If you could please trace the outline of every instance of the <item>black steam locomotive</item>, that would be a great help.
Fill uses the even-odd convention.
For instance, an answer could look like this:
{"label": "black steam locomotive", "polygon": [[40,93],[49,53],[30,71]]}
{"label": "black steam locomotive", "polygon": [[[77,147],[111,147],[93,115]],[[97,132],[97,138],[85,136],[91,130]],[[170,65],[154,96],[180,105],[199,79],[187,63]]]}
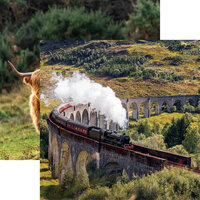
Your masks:
{"label": "black steam locomotive", "polygon": [[130,142],[130,137],[124,134],[123,135],[119,133],[116,131],[104,130],[98,127],[86,125],[80,123],[67,118],[63,116],[58,112],[56,108],[54,108],[50,115],[50,119],[64,128],[77,133],[91,138],[96,140],[104,142],[122,147],[125,149],[133,149],[133,146]]}

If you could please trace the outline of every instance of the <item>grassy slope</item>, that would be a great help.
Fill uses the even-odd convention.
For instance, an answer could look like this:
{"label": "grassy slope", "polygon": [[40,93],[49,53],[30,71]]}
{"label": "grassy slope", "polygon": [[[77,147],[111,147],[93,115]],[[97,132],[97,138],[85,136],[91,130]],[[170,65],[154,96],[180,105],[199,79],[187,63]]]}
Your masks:
{"label": "grassy slope", "polygon": [[[172,119],[175,118],[182,118],[184,114],[185,113],[178,113],[176,112],[172,113],[168,113],[164,112],[159,115],[154,115],[149,118],[142,118],[137,121],[137,122],[130,119],[129,123],[132,124],[130,125],[136,124],[142,120],[149,120],[147,121],[151,124],[149,125],[153,125],[154,121],[157,123],[159,123],[161,126],[162,129],[166,123],[171,123]],[[198,114],[196,113],[192,113],[192,126],[197,126],[198,116]],[[129,117],[131,117],[130,114]]]}
{"label": "grassy slope", "polygon": [[15,89],[9,93],[4,93],[0,95],[0,110],[5,112],[8,115],[1,119],[0,128],[0,159],[15,159],[13,160],[22,159],[39,159],[39,147],[40,143],[39,136],[36,132],[31,120],[29,106],[29,100],[30,90],[28,86],[21,86]]}
{"label": "grassy slope", "polygon": [[48,161],[49,160],[41,160],[40,167],[40,194],[41,192],[40,199],[42,200],[49,199],[62,199],[58,197],[61,190],[61,188],[58,184],[58,179],[52,179],[51,175],[51,171],[49,170]]}
{"label": "grassy slope", "polygon": [[[171,95],[184,94],[197,94],[197,91],[200,84],[200,80],[192,80],[192,76],[200,77],[200,72],[199,68],[200,64],[195,60],[199,57],[196,55],[188,55],[182,54],[178,52],[171,52],[165,47],[160,44],[156,43],[146,43],[140,44],[134,43],[129,45],[112,46],[108,48],[107,52],[122,52],[127,51],[131,55],[152,55],[153,59],[149,61],[146,67],[150,69],[153,69],[159,72],[174,72],[179,75],[187,77],[186,80],[175,82],[170,82],[166,80],[155,78],[150,79],[146,80],[138,80],[134,78],[129,77],[115,78],[105,77],[101,77],[95,76],[90,74],[81,67],[76,68],[72,65],[73,66],[55,65],[43,65],[49,58],[49,56],[42,54],[41,58],[42,62],[41,72],[41,86],[44,90],[46,88],[52,72],[56,72],[61,73],[61,71],[65,70],[66,76],[71,75],[73,71],[79,70],[86,73],[88,77],[101,84],[105,86],[109,86],[115,91],[117,96],[121,98],[129,97],[148,96],[167,96]],[[179,66],[172,66],[168,60],[162,60],[166,57],[173,57],[175,56],[179,56],[183,59],[183,63]],[[83,48],[83,44],[79,46],[75,48]],[[198,40],[195,45],[200,46]],[[188,44],[193,44],[194,42],[193,40],[192,42],[188,42]],[[70,48],[69,51],[73,50],[74,48]],[[112,42],[108,41],[109,44],[114,43]],[[158,65],[161,64],[161,66]]]}

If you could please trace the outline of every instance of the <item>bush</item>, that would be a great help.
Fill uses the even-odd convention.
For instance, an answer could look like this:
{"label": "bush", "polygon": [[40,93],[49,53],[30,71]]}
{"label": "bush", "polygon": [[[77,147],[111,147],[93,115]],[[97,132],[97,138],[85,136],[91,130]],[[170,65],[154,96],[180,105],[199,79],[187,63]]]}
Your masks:
{"label": "bush", "polygon": [[64,175],[62,185],[70,187],[73,183],[74,181],[73,175],[71,170],[69,168]]}
{"label": "bush", "polygon": [[146,39],[155,40],[159,39],[160,35],[160,4],[157,0],[156,3],[155,3],[150,0],[139,0],[137,4],[134,9],[136,11],[129,15],[129,19],[130,18],[124,30],[126,37],[130,39]]}
{"label": "bush", "polygon": [[184,112],[191,112],[189,113],[195,112],[195,107],[193,106],[188,102],[184,105]]}
{"label": "bush", "polygon": [[185,149],[183,145],[175,145],[177,146],[173,146],[173,147],[168,149],[168,151],[179,154],[184,155],[188,155],[188,153]]}
{"label": "bush", "polygon": [[108,187],[98,187],[95,189],[89,189],[85,192],[81,198],[78,199],[85,200],[106,200],[108,198],[110,190]]}
{"label": "bush", "polygon": [[135,142],[134,140],[134,142],[140,145],[155,149],[162,150],[166,150],[166,144],[164,142],[164,138],[163,136],[159,134],[160,135],[156,134],[153,134],[153,135],[147,138],[143,138],[143,140],[141,137],[141,140]]}
{"label": "bush", "polygon": [[9,117],[5,111],[0,109],[0,121],[8,121]]}
{"label": "bush", "polygon": [[74,188],[73,189],[74,193],[79,194],[80,194],[84,191],[89,187],[89,180],[88,175],[86,171],[82,170],[83,171],[80,171],[76,177],[75,182]]}
{"label": "bush", "polygon": [[170,65],[177,66],[181,64],[182,64],[182,58],[179,56],[175,56],[173,57],[166,57],[162,60],[167,61],[165,60],[171,61],[170,64]]}

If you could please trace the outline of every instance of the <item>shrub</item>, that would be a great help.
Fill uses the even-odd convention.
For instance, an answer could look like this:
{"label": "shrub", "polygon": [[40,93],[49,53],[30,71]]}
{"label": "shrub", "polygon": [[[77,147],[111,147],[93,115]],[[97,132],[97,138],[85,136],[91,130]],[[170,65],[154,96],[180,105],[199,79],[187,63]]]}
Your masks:
{"label": "shrub", "polygon": [[86,171],[82,170],[83,171],[80,171],[76,177],[75,181],[75,185],[73,189],[74,191],[74,193],[79,194],[80,194],[89,187],[89,180],[88,175]]}
{"label": "shrub", "polygon": [[171,61],[170,64],[170,65],[177,66],[181,64],[182,62],[182,58],[179,56],[175,56],[173,57],[166,57],[162,60],[167,61],[165,60]]}
{"label": "shrub", "polygon": [[69,168],[64,175],[62,185],[70,187],[73,183],[74,180],[72,172]]}
{"label": "shrub", "polygon": [[0,109],[0,121],[8,121],[9,117],[5,111]]}
{"label": "shrub", "polygon": [[191,112],[189,113],[195,112],[195,107],[193,106],[188,102],[184,105],[184,112]]}
{"label": "shrub", "polygon": [[170,112],[176,112],[177,110],[176,106],[171,106],[170,108]]}
{"label": "shrub", "polygon": [[188,153],[185,149],[183,145],[175,145],[177,146],[173,146],[173,147],[168,149],[168,151],[179,154],[184,155],[188,155]]}
{"label": "shrub", "polygon": [[111,190],[107,187],[98,187],[95,189],[89,189],[84,193],[80,199],[83,200],[106,200],[108,198],[110,191]]}
{"label": "shrub", "polygon": [[164,142],[164,138],[163,136],[159,134],[160,135],[156,134],[153,134],[153,135],[147,138],[140,138],[142,139],[138,141],[135,143],[151,148],[161,150],[166,150],[166,146]]}

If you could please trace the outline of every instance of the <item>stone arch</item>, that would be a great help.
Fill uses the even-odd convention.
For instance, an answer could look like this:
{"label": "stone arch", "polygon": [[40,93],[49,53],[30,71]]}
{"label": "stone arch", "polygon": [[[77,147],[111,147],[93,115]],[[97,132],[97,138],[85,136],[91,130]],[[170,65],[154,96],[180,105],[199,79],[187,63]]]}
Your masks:
{"label": "stone arch", "polygon": [[133,120],[135,120],[139,119],[139,110],[137,105],[135,102],[131,104],[130,107],[130,113]]}
{"label": "stone arch", "polygon": [[183,104],[181,100],[179,99],[178,99],[174,102],[173,106],[176,106],[176,110],[179,111],[181,111],[183,107]]}
{"label": "stone arch", "polygon": [[68,142],[63,142],[62,145],[60,157],[61,169],[60,176],[59,180],[62,185],[63,183],[63,179],[67,170],[68,170],[72,171],[70,172],[73,173],[72,166],[72,161],[70,149],[67,143]]}
{"label": "stone arch", "polygon": [[95,111],[91,111],[90,114],[90,125],[93,126],[97,126],[97,112]]}
{"label": "stone arch", "polygon": [[77,174],[84,172],[82,173],[87,173],[86,167],[88,162],[89,162],[90,158],[90,157],[87,151],[80,151],[77,157],[76,162],[76,175],[79,175]]}
{"label": "stone arch", "polygon": [[104,168],[106,171],[106,173],[111,174],[120,174],[121,175],[123,171],[123,168],[116,162],[111,162],[107,163],[104,167]]}
{"label": "stone arch", "polygon": [[192,98],[188,98],[186,101],[186,105],[188,102],[191,106],[195,106],[195,102]]}
{"label": "stone arch", "polygon": [[150,116],[150,110],[148,108],[148,102],[145,101],[140,104],[139,112],[139,116],[141,117],[145,117],[145,118]]}
{"label": "stone arch", "polygon": [[77,121],[81,123],[81,115],[79,111],[78,112],[77,110],[76,115],[75,121]]}
{"label": "stone arch", "polygon": [[161,113],[160,111],[160,107],[158,102],[156,101],[155,101],[151,103],[151,115],[154,114],[152,115],[156,114],[157,115]]}
{"label": "stone arch", "polygon": [[70,119],[74,121],[74,116],[72,112],[70,115]]}
{"label": "stone arch", "polygon": [[165,100],[165,102],[164,100],[161,106],[161,111],[164,112],[170,112],[170,101],[169,100]]}
{"label": "stone arch", "polygon": [[89,123],[89,115],[87,109],[84,109],[82,116],[82,123],[88,125]]}
{"label": "stone arch", "polygon": [[59,152],[57,138],[55,134],[52,139],[52,148],[51,146],[52,150],[52,164],[53,164],[52,168],[54,172],[54,177],[57,178],[58,176],[58,172],[59,156]]}

